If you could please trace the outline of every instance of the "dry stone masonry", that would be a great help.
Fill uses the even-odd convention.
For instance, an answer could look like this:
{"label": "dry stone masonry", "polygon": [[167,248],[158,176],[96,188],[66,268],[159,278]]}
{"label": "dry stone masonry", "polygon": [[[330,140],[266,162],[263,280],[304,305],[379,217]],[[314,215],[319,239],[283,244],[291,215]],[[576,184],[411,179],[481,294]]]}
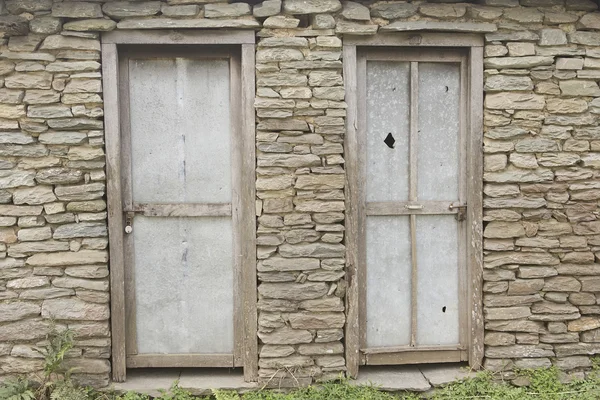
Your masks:
{"label": "dry stone masonry", "polygon": [[100,34],[115,29],[251,29],[257,32],[256,67],[257,224],[259,381],[275,385],[296,385],[336,377],[345,370],[343,329],[345,324],[344,155],[345,109],[341,52],[344,36],[413,31],[476,32],[485,37],[484,190],[484,265],[485,367],[494,371],[555,365],[578,377],[591,365],[590,356],[600,352],[600,86],[600,11],[592,0],[482,0],[476,3],[405,1],[273,0],[231,3],[215,0],[121,1],[0,0],[0,183],[0,378],[39,371],[42,362],[35,348],[41,345],[53,321],[76,332],[76,345],[68,354],[68,365],[79,368],[75,376],[84,384],[107,385],[110,371],[109,287]]}

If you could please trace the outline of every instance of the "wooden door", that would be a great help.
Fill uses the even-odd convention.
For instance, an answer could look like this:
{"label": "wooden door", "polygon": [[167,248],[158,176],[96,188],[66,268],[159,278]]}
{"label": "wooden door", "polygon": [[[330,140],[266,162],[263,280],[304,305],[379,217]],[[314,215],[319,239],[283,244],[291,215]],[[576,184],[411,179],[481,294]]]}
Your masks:
{"label": "wooden door", "polygon": [[358,131],[362,184],[360,200],[361,261],[364,270],[360,293],[361,357],[362,364],[395,364],[468,360],[466,225],[466,130],[467,54],[456,50],[405,50],[399,51],[366,50],[359,53],[357,73],[360,127]]}
{"label": "wooden door", "polygon": [[120,58],[120,81],[123,183],[123,209],[125,213],[125,275],[126,347],[128,367],[230,367],[242,365],[242,328],[240,307],[240,251],[239,234],[241,141],[239,135],[238,113],[240,108],[239,55],[223,46],[203,52],[190,48],[155,48],[150,51],[125,51]]}

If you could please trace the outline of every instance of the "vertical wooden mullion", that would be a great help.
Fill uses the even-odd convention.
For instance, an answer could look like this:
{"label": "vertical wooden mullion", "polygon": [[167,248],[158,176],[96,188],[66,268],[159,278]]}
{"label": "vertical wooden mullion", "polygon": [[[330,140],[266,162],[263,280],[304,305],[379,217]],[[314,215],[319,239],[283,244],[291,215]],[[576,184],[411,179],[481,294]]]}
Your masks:
{"label": "vertical wooden mullion", "polygon": [[119,83],[119,66],[118,53],[116,44],[102,43],[102,68],[105,116],[106,166],[107,178],[107,201],[109,236],[109,243],[111,300],[112,374],[113,381],[122,382],[126,379],[126,349],[124,276],[123,221],[121,177],[120,118],[118,87]]}
{"label": "vertical wooden mullion", "polygon": [[239,228],[241,240],[240,248],[242,256],[241,261],[241,290],[243,322],[243,352],[244,380],[249,381],[256,381],[258,377],[258,343],[257,332],[258,328],[257,313],[257,281],[256,258],[256,222],[255,193],[256,169],[255,118],[254,102],[255,94],[255,44],[241,44],[241,69],[240,73],[241,99],[241,112],[240,131],[242,143],[240,165],[240,175],[241,221]]}
{"label": "vertical wooden mullion", "polygon": [[[467,135],[467,128],[468,120],[467,115],[468,103],[467,99],[468,79],[468,68],[467,64],[468,58],[466,55],[461,58],[459,80],[460,78],[459,115],[460,126],[459,129],[459,139],[458,143],[459,165],[458,200],[460,205],[465,205],[469,206],[466,197],[466,185]],[[457,225],[458,243],[458,258],[457,262],[458,268],[459,324],[459,341],[462,348],[467,348],[468,344],[468,332],[467,305],[468,301],[467,282],[467,268],[466,245],[467,240],[466,229],[466,221],[458,221]]]}
{"label": "vertical wooden mullion", "polygon": [[[125,209],[132,209],[133,204],[132,171],[132,148],[131,137],[129,67],[130,60],[129,56],[124,55],[120,61],[119,66],[119,85],[120,119],[121,156],[122,196],[122,204]],[[124,243],[125,312],[126,324],[126,351],[127,355],[138,354],[137,343],[136,303],[135,288],[135,266],[133,234],[124,234]]]}
{"label": "vertical wooden mullion", "polygon": [[366,331],[367,315],[367,252],[366,229],[367,218],[366,213],[366,192],[367,146],[366,142],[367,128],[367,57],[363,52],[357,60],[357,117],[358,121],[357,138],[357,177],[358,181],[357,188],[358,200],[357,204],[358,228],[358,253],[357,276],[359,295],[360,300],[358,308],[360,325],[359,333],[360,347],[366,347],[367,343]]}
{"label": "vertical wooden mullion", "polygon": [[[410,129],[409,152],[409,201],[417,201],[417,188],[418,172],[417,163],[418,141],[418,92],[419,88],[418,81],[418,62],[410,62]],[[411,340],[410,344],[412,347],[416,346],[417,332],[417,315],[418,311],[417,304],[418,293],[417,289],[418,283],[417,255],[416,236],[416,215],[411,213],[410,218],[411,265]]]}
{"label": "vertical wooden mullion", "polygon": [[483,252],[482,219],[483,205],[482,201],[483,185],[483,153],[482,149],[483,127],[483,46],[478,46],[471,47],[469,63],[469,83],[468,92],[469,104],[468,108],[469,124],[469,130],[468,187],[467,236],[469,238],[468,259],[469,276],[470,280],[469,289],[470,332],[469,361],[471,368],[477,369],[482,366],[484,351],[484,325],[482,296]]}
{"label": "vertical wooden mullion", "polygon": [[344,70],[343,72],[347,106],[346,133],[344,148],[345,152],[344,156],[346,163],[346,189],[345,193],[346,211],[346,218],[345,222],[346,230],[346,253],[347,269],[346,274],[348,285],[346,300],[345,353],[346,357],[347,373],[349,377],[357,378],[360,360],[360,343],[359,296],[358,266],[360,258],[358,252],[358,229],[359,187],[358,169],[362,167],[357,162],[358,152],[357,131],[358,127],[357,114],[357,51],[356,46],[343,46]]}
{"label": "vertical wooden mullion", "polygon": [[234,303],[233,308],[234,350],[234,365],[239,366],[243,365],[242,358],[244,344],[242,298],[242,291],[241,266],[243,253],[241,248],[242,244],[241,229],[243,202],[241,189],[241,164],[243,140],[241,133],[241,88],[240,84],[241,74],[241,61],[239,55],[231,54],[229,58],[230,105],[230,144],[232,197],[231,201],[232,213],[231,218],[233,237],[233,295]]}

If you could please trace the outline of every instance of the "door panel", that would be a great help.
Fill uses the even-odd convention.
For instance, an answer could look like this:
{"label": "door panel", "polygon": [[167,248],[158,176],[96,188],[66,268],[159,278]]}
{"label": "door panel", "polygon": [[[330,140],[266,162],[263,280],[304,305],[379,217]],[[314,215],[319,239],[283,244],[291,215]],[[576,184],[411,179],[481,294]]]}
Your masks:
{"label": "door panel", "polygon": [[135,221],[134,238],[135,260],[135,281],[137,309],[137,337],[139,354],[152,353],[177,354],[182,353],[233,353],[233,304],[232,231],[231,220],[227,218],[159,218],[138,216]]}
{"label": "door panel", "polygon": [[[369,178],[366,184],[367,201],[402,201],[408,199],[408,179],[409,157],[408,147],[409,139],[409,105],[410,93],[406,90],[410,81],[410,74],[409,63],[401,62],[376,61],[367,63],[367,82],[370,95],[367,100],[367,113],[368,117],[367,134],[367,174]],[[392,135],[395,141],[394,148],[390,148],[386,145],[382,145],[388,134]]]}
{"label": "door panel", "polygon": [[409,218],[405,216],[372,216],[367,219],[366,239],[367,243],[367,288],[377,288],[377,290],[367,290],[366,338],[368,347],[399,346],[409,344],[411,331],[410,327],[411,319],[410,307],[411,301],[411,283],[410,279],[411,267],[410,261],[411,255],[410,243],[404,239],[410,235]]}
{"label": "door panel", "polygon": [[417,345],[451,345],[460,343],[459,332],[459,307],[460,299],[459,294],[458,247],[459,249],[457,222],[453,215],[418,215],[416,219],[416,249],[418,270],[417,275],[418,286],[417,291]]}
{"label": "door panel", "polygon": [[185,202],[231,202],[231,179],[230,132],[231,116],[229,100],[230,90],[229,61],[176,58],[163,59],[132,59],[129,64],[133,194],[134,201],[162,203]]}
{"label": "door panel", "polygon": [[423,62],[418,64],[418,152],[417,156],[418,182],[418,199],[423,201],[432,200],[458,200],[459,178],[460,92],[460,63],[431,63]]}

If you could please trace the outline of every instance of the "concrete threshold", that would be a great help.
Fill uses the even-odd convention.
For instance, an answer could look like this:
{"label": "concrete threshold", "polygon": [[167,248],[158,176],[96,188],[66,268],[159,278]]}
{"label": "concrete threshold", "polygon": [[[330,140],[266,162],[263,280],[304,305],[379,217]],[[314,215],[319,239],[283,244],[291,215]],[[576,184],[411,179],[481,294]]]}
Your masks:
{"label": "concrete threshold", "polygon": [[240,393],[257,389],[258,385],[255,383],[248,383],[244,381],[242,368],[229,369],[227,368],[166,368],[164,369],[132,369],[127,371],[127,378],[126,382],[120,383],[112,383],[111,387],[116,391],[121,392],[133,391],[154,396],[160,395],[160,389],[166,390],[170,388],[175,381],[179,380],[179,387],[185,389],[198,396],[206,396],[211,394],[213,389],[234,390]]}
{"label": "concrete threshold", "polygon": [[[112,383],[111,388],[116,391],[121,392],[133,391],[154,396],[160,396],[160,389],[168,390],[175,381],[179,381],[179,386],[189,391],[195,395],[210,395],[213,389],[232,390],[240,393],[260,389],[257,384],[244,382],[242,369],[210,368],[171,368],[167,369],[133,369],[127,371],[127,381],[122,383]],[[368,366],[360,368],[358,379],[349,382],[355,385],[371,385],[381,390],[392,392],[405,391],[424,392],[436,387],[458,380],[463,379],[471,375],[466,364],[426,364],[406,366]]]}
{"label": "concrete threshold", "polygon": [[395,392],[404,391],[424,392],[443,385],[472,376],[475,373],[469,372],[467,364],[457,363],[453,364],[431,364],[413,365],[393,366],[389,365],[383,366],[371,366],[361,367],[359,371],[359,376],[357,380],[351,382],[352,384],[363,385],[371,385],[383,391]]}

